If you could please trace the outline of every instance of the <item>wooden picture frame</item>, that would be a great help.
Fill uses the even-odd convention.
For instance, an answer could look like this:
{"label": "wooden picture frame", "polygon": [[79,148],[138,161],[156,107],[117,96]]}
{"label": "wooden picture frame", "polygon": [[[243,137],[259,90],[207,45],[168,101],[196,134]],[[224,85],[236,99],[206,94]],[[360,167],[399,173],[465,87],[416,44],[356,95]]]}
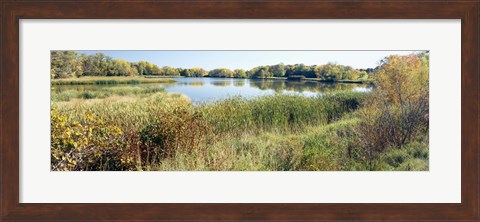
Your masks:
{"label": "wooden picture frame", "polygon": [[[453,1],[338,1],[242,1],[238,0],[228,1],[213,0],[203,1],[145,1],[103,0],[93,1],[57,0],[5,0],[0,2],[1,14],[0,32],[1,36],[1,69],[0,82],[1,114],[0,118],[1,128],[0,136],[1,154],[1,217],[3,221],[32,220],[54,221],[59,220],[133,220],[151,221],[168,220],[360,220],[435,220],[479,221],[479,215],[479,56],[479,2],[475,0]],[[19,19],[461,19],[461,57],[461,130],[461,203],[429,204],[184,204],[29,204],[19,203]]]}

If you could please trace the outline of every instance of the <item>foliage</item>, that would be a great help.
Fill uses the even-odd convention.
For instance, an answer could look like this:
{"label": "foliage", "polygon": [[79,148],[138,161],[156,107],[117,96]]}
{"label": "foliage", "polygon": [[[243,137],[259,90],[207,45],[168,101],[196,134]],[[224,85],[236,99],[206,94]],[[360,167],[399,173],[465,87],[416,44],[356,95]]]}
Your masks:
{"label": "foliage", "polygon": [[122,170],[129,169],[129,166],[133,164],[133,159],[127,153],[123,152],[125,145],[122,140],[122,130],[113,123],[108,123],[98,118],[93,113],[87,113],[86,117],[81,121],[77,120],[69,120],[67,116],[59,113],[56,109],[52,109],[51,114],[51,162],[52,170]]}
{"label": "foliage", "polygon": [[140,61],[137,63],[132,63],[132,66],[136,68],[139,75],[159,75],[163,72],[162,71],[157,65],[144,61]]}
{"label": "foliage", "polygon": [[111,70],[107,75],[110,74],[114,76],[134,76],[138,75],[138,70],[127,61],[126,60],[116,59],[118,60],[113,60],[113,66]]}
{"label": "foliage", "polygon": [[[74,150],[70,155],[66,145],[70,138],[74,141],[89,136],[80,132],[77,137],[73,138],[63,136],[67,128],[82,132],[87,129],[77,127],[76,122],[81,123],[82,127],[89,127],[105,133],[98,137],[107,139],[89,140],[88,144],[108,156],[108,163],[100,162],[93,166],[87,161],[84,166],[64,166],[54,169],[71,170],[133,170],[137,169],[150,170],[169,168],[181,158],[195,159],[190,167],[205,167],[213,170],[226,169],[251,169],[245,164],[230,160],[220,164],[212,152],[226,152],[222,146],[244,147],[240,155],[246,155],[242,161],[250,161],[252,157],[245,148],[251,143],[240,142],[235,139],[250,135],[264,135],[276,143],[264,143],[260,137],[252,137],[255,147],[266,152],[257,162],[258,169],[268,170],[277,169],[287,170],[298,169],[308,169],[301,166],[303,140],[299,135],[310,126],[322,126],[358,109],[358,105],[365,95],[361,93],[335,94],[311,98],[292,95],[277,95],[247,100],[239,97],[200,106],[193,106],[182,97],[160,92],[139,99],[98,103],[62,104],[56,103],[52,104],[52,138],[58,138],[52,144],[52,153],[60,157],[81,156],[88,155]],[[58,121],[56,116],[63,117],[62,121]],[[229,158],[238,158],[232,153]],[[276,137],[283,133],[286,137]],[[66,150],[60,153],[55,150]],[[114,142],[109,142],[114,137]]]}
{"label": "foliage", "polygon": [[279,63],[281,64],[274,65],[269,67],[269,70],[274,77],[282,77],[284,76],[286,72],[285,67],[283,63]]}
{"label": "foliage", "polygon": [[51,51],[51,67],[50,71],[51,75],[51,78],[58,78],[77,77],[82,76],[84,67],[83,66],[80,57],[76,52],[72,51]]}
{"label": "foliage", "polygon": [[316,77],[326,81],[350,80],[366,79],[368,76],[367,72],[358,70],[359,69],[353,69],[352,67],[348,66],[339,65],[334,63],[327,63],[329,64],[314,67],[314,73]]}
{"label": "foliage", "polygon": [[[67,56],[75,58],[75,54],[58,52],[52,77],[59,78],[66,76],[72,78],[52,81],[51,140],[51,155],[52,170],[308,170],[428,170],[428,114],[429,110],[428,69],[429,57],[428,53],[413,54],[404,56],[392,55],[382,60],[379,67],[369,70],[359,70],[331,63],[322,66],[290,65],[259,66],[247,71],[239,69],[233,71],[224,68],[211,70],[208,76],[235,78],[266,78],[298,75],[330,81],[371,78],[375,81],[372,93],[341,92],[348,88],[349,84],[323,85],[331,90],[315,89],[326,93],[313,97],[278,94],[252,98],[232,97],[219,101],[194,105],[185,96],[165,92],[158,87],[104,87],[93,90],[87,85],[76,86],[67,90],[60,90],[61,84],[100,84],[133,83],[150,80],[146,78],[127,77],[111,79],[96,77],[75,78],[81,70],[86,73],[85,69],[75,69],[74,63],[66,62],[60,58]],[[132,65],[140,75],[148,74],[162,75],[205,76],[208,72],[200,68],[180,69],[169,67],[158,68],[143,61]],[[281,90],[310,87],[307,81],[272,81],[261,79],[249,81],[251,85],[263,89]],[[102,55],[97,55],[92,61],[92,67],[106,68],[108,75],[125,75],[128,67],[124,61],[112,60]],[[155,78],[151,81],[171,81],[166,79]]]}
{"label": "foliage", "polygon": [[380,67],[373,75],[375,79],[375,93],[371,94],[365,104],[365,108],[358,112],[361,119],[363,119],[358,130],[357,135],[359,139],[359,143],[366,149],[369,159],[376,159],[378,155],[391,148],[394,149],[400,148],[411,141],[418,136],[428,133],[429,92],[428,87],[428,54],[412,54],[404,56],[393,55],[384,59]]}
{"label": "foliage", "polygon": [[238,69],[232,70],[225,68],[219,68],[208,71],[198,67],[187,69],[177,68],[168,66],[160,67],[147,61],[131,62],[120,59],[115,59],[102,53],[97,53],[89,55],[83,54],[81,55],[74,51],[51,51],[51,79],[68,78],[72,78],[84,76],[161,76],[210,77],[233,78],[267,78],[297,76],[304,76],[308,78],[314,78],[325,81],[358,80],[364,80],[368,79],[368,75],[366,71],[372,72],[372,68],[364,70],[354,69],[349,66],[338,65],[334,63],[330,63],[318,66],[317,65],[309,66],[303,64],[285,65],[282,63],[274,65],[267,65],[255,67],[249,70]]}
{"label": "foliage", "polygon": [[229,78],[234,77],[234,72],[229,69],[225,68],[216,68],[218,69],[214,69],[208,72],[208,76],[211,77],[216,77]]}
{"label": "foliage", "polygon": [[273,76],[271,72],[269,71],[269,67],[267,66],[258,66],[260,67],[255,67],[248,71],[248,76],[250,76],[250,78],[266,78],[271,77]]}
{"label": "foliage", "polygon": [[164,66],[163,68],[162,66],[162,69],[159,74],[165,76],[180,76],[180,71],[179,69],[168,66]]}
{"label": "foliage", "polygon": [[180,76],[180,70],[176,68],[166,66],[161,68],[154,64],[144,61],[133,63],[120,59],[115,59],[102,53],[97,53],[89,55],[83,54],[81,55],[74,51],[51,51],[51,79],[79,77],[82,76],[126,76],[149,75],[174,76]]}
{"label": "foliage", "polygon": [[140,132],[140,140],[142,143],[141,149],[142,157],[142,165],[158,164],[163,158],[169,157],[173,157],[175,153],[181,149],[184,152],[192,152],[192,150],[204,146],[209,135],[209,127],[203,120],[200,112],[196,111],[184,106],[178,106],[167,112],[158,112],[154,121],[146,125]]}
{"label": "foliage", "polygon": [[334,63],[330,63],[323,65],[318,65],[308,66],[304,64],[286,65],[280,63],[280,64],[269,66],[259,66],[253,68],[247,72],[247,76],[251,78],[263,78],[280,77],[303,76],[307,78],[314,78],[319,79],[323,81],[327,81],[354,80],[364,80],[368,78],[367,72],[362,70],[356,69],[351,68],[353,67],[340,65]]}
{"label": "foliage", "polygon": [[167,78],[155,78],[133,77],[108,77],[100,76],[96,77],[86,76],[87,77],[75,78],[55,79],[51,80],[51,85],[106,85],[129,84],[152,83],[165,83],[174,82],[174,80]]}
{"label": "foliage", "polygon": [[208,75],[208,73],[207,71],[203,69],[198,67],[196,67],[189,69],[185,69],[181,70],[180,74],[181,76],[190,77],[203,77],[207,75]]}
{"label": "foliage", "polygon": [[241,69],[235,69],[234,72],[234,77],[237,78],[246,78],[247,76],[247,74],[245,70]]}

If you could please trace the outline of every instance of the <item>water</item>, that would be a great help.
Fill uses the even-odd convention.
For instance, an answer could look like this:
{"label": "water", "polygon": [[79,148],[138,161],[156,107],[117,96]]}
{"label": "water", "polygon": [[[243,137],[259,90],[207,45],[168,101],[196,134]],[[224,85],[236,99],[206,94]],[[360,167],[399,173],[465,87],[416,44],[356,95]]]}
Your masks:
{"label": "water", "polygon": [[[173,78],[177,82],[171,83],[141,84],[132,87],[152,86],[156,85],[165,89],[167,92],[183,94],[187,96],[195,103],[200,103],[225,99],[231,96],[241,96],[247,98],[266,95],[279,94],[295,94],[307,96],[315,96],[323,93],[334,92],[350,91],[367,92],[371,90],[367,85],[356,84],[324,83],[308,81],[299,81],[271,79],[244,79],[222,78]],[[101,88],[106,86],[104,85],[98,86],[94,84],[89,86],[59,86],[55,88],[60,91],[68,89],[85,90],[93,90],[97,87]],[[125,87],[125,85],[119,85],[117,86],[107,86],[109,87]]]}

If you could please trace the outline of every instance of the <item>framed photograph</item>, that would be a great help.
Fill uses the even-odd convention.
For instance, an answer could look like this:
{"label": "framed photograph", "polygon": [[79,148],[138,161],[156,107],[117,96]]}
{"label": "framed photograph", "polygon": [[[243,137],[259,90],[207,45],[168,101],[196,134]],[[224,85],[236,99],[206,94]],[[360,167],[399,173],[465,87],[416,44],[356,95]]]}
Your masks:
{"label": "framed photograph", "polygon": [[1,2],[1,94],[1,218],[5,221],[34,220],[51,221],[80,220],[141,221],[184,220],[360,220],[414,221],[425,220],[479,221],[479,133],[478,129],[479,73],[479,1],[473,1],[380,1],[306,1],[7,1]]}

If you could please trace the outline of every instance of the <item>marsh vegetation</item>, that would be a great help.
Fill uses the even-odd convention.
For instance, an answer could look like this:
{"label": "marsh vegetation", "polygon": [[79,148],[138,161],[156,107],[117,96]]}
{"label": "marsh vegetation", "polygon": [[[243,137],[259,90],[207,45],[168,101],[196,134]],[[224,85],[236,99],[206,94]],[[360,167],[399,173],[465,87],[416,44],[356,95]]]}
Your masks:
{"label": "marsh vegetation", "polygon": [[[51,112],[51,170],[71,170],[75,171],[94,170],[180,170],[243,171],[247,170],[280,171],[417,170],[428,170],[429,149],[428,144],[428,53],[403,56],[393,55],[385,58],[375,70],[357,71],[358,78],[368,78],[372,85],[322,83],[300,80],[287,80],[256,78],[240,80],[233,75],[220,79],[198,77],[194,79],[156,78],[144,78],[139,73],[137,64],[126,65],[121,62],[127,71],[132,72],[135,77],[84,77],[88,64],[92,70],[93,62],[68,62],[79,65],[74,74],[67,72],[59,74],[58,70],[69,70],[63,65],[52,65]],[[285,67],[265,66],[253,72],[237,70],[232,73],[257,73],[261,76],[267,73],[285,73]],[[197,67],[189,76],[203,75],[206,71]],[[198,92],[215,96],[194,97]],[[229,72],[217,69],[216,73]]]}

